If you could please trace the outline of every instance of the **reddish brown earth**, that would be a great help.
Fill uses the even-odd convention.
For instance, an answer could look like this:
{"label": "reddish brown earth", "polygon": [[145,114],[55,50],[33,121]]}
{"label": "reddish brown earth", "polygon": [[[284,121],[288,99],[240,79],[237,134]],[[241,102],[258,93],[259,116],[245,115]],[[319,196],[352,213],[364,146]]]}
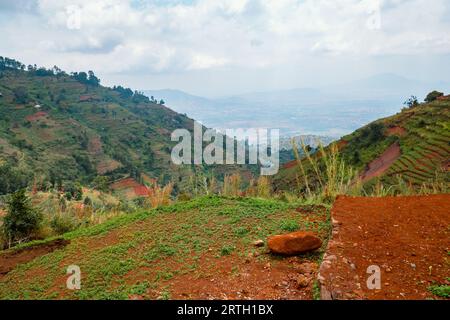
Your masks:
{"label": "reddish brown earth", "polygon": [[150,195],[150,189],[143,185],[140,186],[137,186],[133,188],[136,196],[146,196]]}
{"label": "reddish brown earth", "polygon": [[395,126],[396,127],[392,127],[388,128],[386,133],[388,136],[393,135],[402,136],[406,134],[407,132],[403,127]]}
{"label": "reddish brown earth", "polygon": [[130,196],[147,196],[150,194],[150,190],[146,186],[139,183],[135,180],[132,178],[127,178],[115,182],[109,187],[114,190],[127,190],[130,194]]}
{"label": "reddish brown earth", "polygon": [[109,187],[114,190],[119,189],[132,188],[140,186],[140,185],[137,181],[132,178],[127,178],[115,182]]}
{"label": "reddish brown earth", "polygon": [[32,115],[26,117],[26,120],[32,122],[40,119],[47,116],[48,114],[46,112],[40,111]]}
{"label": "reddish brown earth", "polygon": [[121,163],[115,160],[111,159],[103,161],[102,161],[97,164],[96,168],[98,173],[102,175],[109,172],[113,171],[118,168],[122,166]]}
{"label": "reddish brown earth", "polygon": [[388,170],[393,163],[401,156],[401,152],[400,145],[396,142],[387,149],[384,152],[381,156],[369,163],[368,167],[365,172],[360,176],[363,183],[373,178],[377,177],[381,175]]}
{"label": "reddish brown earth", "polygon": [[298,161],[297,160],[293,160],[293,161],[288,162],[283,165],[284,170],[285,169],[288,169],[294,167],[298,164]]}
{"label": "reddish brown earth", "polygon": [[[219,260],[212,258],[203,257],[199,263],[202,270],[202,277],[188,273],[170,280],[172,299],[222,299],[228,300],[233,299],[248,300],[284,299],[291,300],[312,300],[313,283],[317,273],[318,265],[305,258],[295,257],[282,259],[264,263],[256,258],[249,258],[243,261],[232,257],[223,257]],[[157,297],[157,291],[154,296]]]}
{"label": "reddish brown earth", "polygon": [[64,247],[70,242],[62,239],[58,239],[53,241],[49,242],[44,245],[38,245],[19,250],[8,251],[0,255],[0,276],[4,275],[15,268],[19,264],[30,262],[36,258],[49,253],[55,250]]}
{"label": "reddish brown earth", "polygon": [[[450,275],[450,259],[448,255],[450,248],[450,194],[425,196],[370,198],[340,196],[335,203],[331,213],[333,224],[333,236],[329,243],[320,271],[319,279],[322,289],[322,298],[330,299],[419,299],[436,298],[427,288],[434,284],[450,284],[447,279]],[[373,264],[381,268],[381,290],[368,290],[367,285],[367,268]]]}
{"label": "reddish brown earth", "polygon": [[101,141],[99,137],[95,137],[91,139],[90,138],[88,145],[88,151],[92,154],[98,155],[102,153],[103,152],[102,148],[102,144]]}

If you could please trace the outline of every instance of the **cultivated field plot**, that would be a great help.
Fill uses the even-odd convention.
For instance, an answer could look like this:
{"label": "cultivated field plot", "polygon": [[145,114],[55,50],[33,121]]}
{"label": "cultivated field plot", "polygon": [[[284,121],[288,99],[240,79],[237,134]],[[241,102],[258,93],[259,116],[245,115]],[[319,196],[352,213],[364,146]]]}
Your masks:
{"label": "cultivated field plot", "polygon": [[[402,197],[367,198],[355,197],[339,197],[335,203],[331,212],[333,224],[333,235],[330,241],[320,273],[322,284],[322,298],[337,299],[422,299],[448,297],[448,289],[450,273],[450,194],[442,195]],[[374,265],[380,268],[381,290],[369,290],[366,282],[371,274],[367,274],[367,268]]]}
{"label": "cultivated field plot", "polygon": [[[280,201],[245,198],[204,197],[151,211],[121,216],[103,224],[66,234],[62,237],[70,243],[59,242],[60,246],[41,244],[41,257],[34,253],[40,246],[16,253],[20,262],[14,266],[15,252],[0,253],[0,264],[7,260],[10,268],[0,275],[0,298],[5,299],[312,299],[317,292],[315,282],[320,259],[330,232],[329,210],[322,206],[301,206]],[[314,231],[324,240],[324,247],[312,254],[288,258],[270,255],[264,241],[271,235],[290,232],[297,230]],[[81,270],[81,290],[71,291],[66,288],[66,270],[69,265],[78,265]],[[262,246],[256,245],[256,240],[264,240]],[[27,254],[32,258],[27,261]]]}

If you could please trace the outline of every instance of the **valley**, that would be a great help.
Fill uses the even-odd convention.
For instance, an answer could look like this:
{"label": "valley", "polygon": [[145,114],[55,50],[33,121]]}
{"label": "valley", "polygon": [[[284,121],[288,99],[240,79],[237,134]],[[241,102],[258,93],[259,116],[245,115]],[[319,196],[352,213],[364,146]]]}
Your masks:
{"label": "valley", "polygon": [[[280,155],[264,144],[257,147],[281,161],[280,172],[265,176],[262,161],[251,165],[245,161],[229,165],[175,162],[172,152],[181,140],[172,138],[177,129],[189,136],[189,143],[181,149],[184,157],[210,146],[208,139],[201,139],[206,128],[187,116],[167,108],[163,95],[155,97],[120,86],[104,87],[93,72],[75,72],[68,74],[56,67],[51,69],[28,67],[13,59],[0,58],[0,75],[0,299],[25,300],[300,300],[327,299],[449,299],[449,217],[450,97],[441,92],[430,92],[423,103],[411,98],[402,110],[363,125],[349,134],[335,137],[318,134],[287,135],[280,140]],[[381,272],[381,287],[369,288],[367,269]],[[337,116],[322,108],[322,112],[334,122],[353,122],[344,110]],[[72,291],[69,279],[80,276],[80,286]],[[273,122],[270,115],[263,112],[261,116]],[[191,135],[201,137],[191,145]],[[251,157],[244,152],[241,161]],[[217,145],[222,148],[226,143],[222,140]],[[294,120],[298,129],[305,129]]]}

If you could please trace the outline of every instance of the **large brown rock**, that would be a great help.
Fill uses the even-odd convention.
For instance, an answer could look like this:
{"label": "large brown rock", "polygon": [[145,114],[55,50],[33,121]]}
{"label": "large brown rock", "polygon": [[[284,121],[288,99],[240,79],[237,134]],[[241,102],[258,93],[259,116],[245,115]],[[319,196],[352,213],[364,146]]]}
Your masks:
{"label": "large brown rock", "polygon": [[282,255],[295,255],[315,250],[321,247],[322,243],[321,239],[316,236],[313,232],[308,232],[300,231],[282,235],[277,235],[269,237],[267,243],[270,250],[274,253]]}

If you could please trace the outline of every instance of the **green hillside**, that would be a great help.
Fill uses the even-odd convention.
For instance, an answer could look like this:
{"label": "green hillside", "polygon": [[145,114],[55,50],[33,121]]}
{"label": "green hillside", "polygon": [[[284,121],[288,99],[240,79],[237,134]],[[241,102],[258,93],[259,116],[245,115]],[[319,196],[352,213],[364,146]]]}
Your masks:
{"label": "green hillside", "polygon": [[[138,92],[121,87],[110,88],[99,85],[99,80],[92,72],[68,74],[56,68],[49,70],[29,65],[27,72],[21,63],[7,58],[1,59],[0,70],[0,194],[9,193],[21,187],[34,184],[43,189],[74,182],[78,182],[83,185],[91,183],[99,176],[106,176],[110,182],[130,176],[141,182],[143,177],[158,179],[159,183],[164,184],[171,180],[180,183],[195,170],[204,171],[208,169],[188,166],[174,166],[170,159],[171,146],[170,135],[175,128],[193,129],[193,120],[175,112]],[[225,170],[234,168],[217,168],[217,174],[223,174]]]}
{"label": "green hillside", "polygon": [[[266,246],[256,246],[252,243],[257,240],[266,240],[267,236],[296,230],[308,230],[316,232],[325,241],[321,250],[302,257],[301,262],[308,262],[312,273],[316,271],[330,232],[329,210],[322,206],[299,206],[299,204],[252,198],[232,198],[209,196],[149,211],[143,211],[113,219],[103,224],[66,234],[58,241],[45,240],[31,248],[30,245],[1,253],[0,260],[11,254],[13,258],[7,260],[10,268],[0,267],[0,299],[198,299],[215,298],[223,299],[225,293],[235,298],[274,298],[286,289],[282,286],[273,286],[286,280],[289,272],[295,274],[296,263],[291,260],[268,254]],[[67,267],[73,264],[79,265],[82,275],[81,290],[71,291],[66,289]],[[312,299],[313,280],[307,287],[291,290],[291,298],[306,294],[306,299]],[[10,265],[16,259],[20,264]]]}
{"label": "green hillside", "polygon": [[[431,102],[414,105],[393,116],[378,120],[341,139],[337,144],[340,158],[357,172],[355,179],[359,178],[367,192],[377,183],[381,183],[387,188],[393,190],[403,184],[418,189],[426,185],[432,186],[435,182],[448,186],[450,181],[449,170],[450,148],[450,96],[443,96]],[[277,190],[296,190],[304,191],[305,186],[303,176],[296,160],[285,165],[274,179],[274,185]],[[310,163],[305,159],[301,159],[306,174],[310,177],[310,181],[314,186],[314,177]],[[319,168],[325,170],[321,151],[313,155],[318,160]],[[326,147],[325,152],[330,150]]]}

